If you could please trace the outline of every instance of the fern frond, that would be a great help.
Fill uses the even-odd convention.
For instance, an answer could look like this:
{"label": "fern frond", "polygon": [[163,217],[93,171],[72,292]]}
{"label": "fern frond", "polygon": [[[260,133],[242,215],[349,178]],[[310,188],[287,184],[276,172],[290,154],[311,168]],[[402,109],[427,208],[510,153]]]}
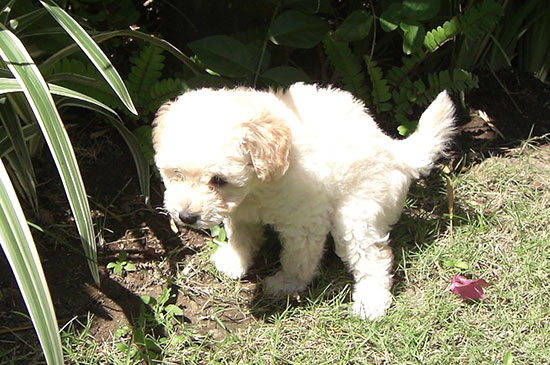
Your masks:
{"label": "fern frond", "polygon": [[164,79],[158,82],[153,85],[150,91],[150,100],[146,107],[148,108],[147,112],[155,112],[159,108],[161,104],[170,99],[182,93],[186,88],[186,86],[182,80],[178,79],[173,79]]}
{"label": "fern frond", "polygon": [[164,57],[162,54],[162,48],[151,45],[147,45],[135,56],[130,58],[130,61],[133,65],[128,75],[126,84],[132,96],[134,103],[139,107],[143,107],[149,104],[150,91],[154,84],[157,83],[161,76],[164,65]]}
{"label": "fern frond", "polygon": [[428,80],[429,86],[421,96],[420,94],[416,102],[421,105],[426,105],[438,95],[442,90],[448,90],[457,93],[469,89],[476,88],[478,85],[478,77],[469,72],[462,69],[453,69],[451,74],[448,69],[437,73],[428,74]]}
{"label": "fern frond", "polygon": [[377,66],[376,62],[371,60],[368,56],[365,56],[365,61],[367,65],[367,70],[371,81],[372,87],[372,97],[373,105],[376,106],[377,112],[388,111],[392,109],[392,105],[386,102],[391,99],[390,88],[389,90],[388,81],[384,77],[381,67]]}
{"label": "fern frond", "polygon": [[497,23],[503,12],[501,5],[492,0],[485,0],[465,10],[463,14],[458,15],[447,21],[442,25],[427,33],[424,40],[424,46],[431,52],[447,41],[453,38],[463,32],[469,39],[476,39],[488,33]]}
{"label": "fern frond", "polygon": [[326,53],[338,76],[342,79],[343,87],[362,100],[366,100],[368,95],[367,87],[364,85],[365,77],[362,67],[359,61],[355,58],[350,49],[348,43],[336,41],[332,40],[330,36],[327,36],[323,41],[323,45]]}
{"label": "fern frond", "polygon": [[425,53],[421,50],[420,50],[408,56],[402,58],[402,67],[394,67],[388,72],[387,77],[389,84],[393,87],[400,87],[401,83],[425,58]]}

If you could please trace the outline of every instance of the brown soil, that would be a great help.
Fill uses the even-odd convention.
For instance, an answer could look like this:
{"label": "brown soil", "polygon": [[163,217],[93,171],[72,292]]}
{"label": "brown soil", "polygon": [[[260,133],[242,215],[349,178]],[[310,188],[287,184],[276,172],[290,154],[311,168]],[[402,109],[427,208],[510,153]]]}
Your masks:
{"label": "brown soil", "polygon": [[[187,262],[205,247],[206,235],[188,230],[179,238],[170,230],[167,218],[154,209],[162,205],[161,184],[155,177],[152,181],[152,209],[147,209],[140,196],[132,160],[124,144],[108,127],[90,123],[87,127],[69,128],[77,153],[96,219],[97,227],[103,228],[103,241],[98,250],[101,273],[101,289],[93,285],[85,260],[66,246],[42,233],[33,231],[61,326],[76,315],[84,321],[89,313],[95,315],[90,333],[98,339],[109,339],[115,328],[125,324],[132,324],[142,307],[141,295],[159,296],[170,283],[170,278],[176,271],[177,265]],[[550,86],[539,82],[528,75],[506,72],[498,75],[505,88],[490,74],[481,78],[480,87],[467,95],[468,112],[462,112],[460,132],[456,147],[456,159],[465,155],[478,159],[488,151],[500,152],[524,139],[550,133]],[[23,354],[36,345],[36,337],[29,320],[16,312],[26,313],[19,291],[4,256],[0,253],[0,352],[17,350]],[[33,220],[48,231],[63,239],[72,247],[81,249],[58,179],[51,174],[50,167],[40,167],[38,176],[46,176],[50,179],[38,188],[41,199],[41,217]],[[201,325],[207,333],[216,330],[209,316],[207,298],[200,295],[200,288],[213,285],[206,274],[197,278],[197,292],[183,295],[175,289],[176,297],[171,300],[183,309],[185,322]],[[107,263],[115,261],[121,251],[128,252],[128,260],[136,265],[136,271],[116,275],[106,268]],[[255,276],[273,269],[260,262],[241,288],[253,302],[256,290]],[[227,312],[222,319],[227,326],[242,326],[248,319],[236,309]],[[48,166],[49,161],[39,161],[36,165]],[[486,112],[488,118],[480,115],[479,110]]]}

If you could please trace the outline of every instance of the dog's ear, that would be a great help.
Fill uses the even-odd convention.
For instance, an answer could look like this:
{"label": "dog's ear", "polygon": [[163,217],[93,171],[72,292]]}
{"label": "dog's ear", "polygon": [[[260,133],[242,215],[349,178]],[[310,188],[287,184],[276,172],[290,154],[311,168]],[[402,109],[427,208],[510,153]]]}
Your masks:
{"label": "dog's ear", "polygon": [[246,122],[241,125],[244,135],[241,140],[241,144],[245,152],[249,154],[253,168],[259,180],[263,182],[270,182],[282,176],[287,170],[289,166],[288,158],[291,142],[291,130],[279,119],[275,118],[268,113],[264,113],[258,118]]}
{"label": "dog's ear", "polygon": [[152,137],[153,147],[155,151],[157,151],[160,143],[160,135],[163,128],[163,121],[165,116],[172,105],[175,101],[169,101],[162,104],[155,114],[155,118],[152,123]]}

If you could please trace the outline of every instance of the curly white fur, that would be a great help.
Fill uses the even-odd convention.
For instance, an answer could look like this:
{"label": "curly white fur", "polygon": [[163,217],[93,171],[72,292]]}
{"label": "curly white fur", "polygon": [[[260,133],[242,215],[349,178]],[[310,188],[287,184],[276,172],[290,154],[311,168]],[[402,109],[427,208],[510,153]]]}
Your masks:
{"label": "curly white fur", "polygon": [[349,267],[355,279],[353,296],[355,313],[363,318],[373,319],[382,316],[391,303],[391,272],[393,255],[388,243],[390,227],[399,219],[411,180],[429,171],[435,159],[444,152],[454,130],[454,107],[446,92],[441,93],[422,115],[417,131],[404,141],[393,140],[379,129],[361,102],[345,91],[297,83],[284,92],[262,92],[244,88],[218,90],[202,89],[186,93],[160,108],[154,123],[153,141],[156,153],[155,160],[166,186],[165,207],[177,223],[203,229],[224,222],[229,238],[228,245],[221,247],[211,258],[217,269],[235,279],[244,276],[260,243],[263,224],[270,224],[279,232],[282,245],[281,270],[264,282],[268,293],[291,293],[304,290],[317,274],[327,235],[331,233],[335,242],[336,252]]}

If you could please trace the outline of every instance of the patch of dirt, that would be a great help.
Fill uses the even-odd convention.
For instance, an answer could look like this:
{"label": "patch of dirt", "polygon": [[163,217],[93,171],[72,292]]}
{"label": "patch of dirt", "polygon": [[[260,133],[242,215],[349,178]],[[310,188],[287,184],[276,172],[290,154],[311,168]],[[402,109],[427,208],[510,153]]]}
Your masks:
{"label": "patch of dirt", "polygon": [[[205,249],[206,236],[193,231],[185,231],[180,240],[170,229],[168,220],[155,209],[162,205],[161,183],[154,177],[152,183],[152,210],[145,206],[139,192],[133,161],[122,140],[111,130],[89,124],[88,128],[70,128],[95,217],[96,227],[103,232],[104,239],[98,249],[102,283],[99,289],[92,283],[87,265],[82,257],[69,247],[80,249],[80,244],[58,178],[51,173],[52,166],[46,157],[37,162],[38,174],[48,179],[39,188],[41,216],[33,220],[47,231],[66,241],[66,246],[44,233],[33,231],[61,326],[75,316],[84,320],[89,312],[95,316],[90,333],[98,339],[108,339],[116,328],[126,324],[131,326],[143,306],[140,296],[149,295],[158,298],[164,289],[172,285],[171,277],[175,274],[179,265],[186,265]],[[523,139],[550,133],[550,86],[539,82],[528,75],[507,71],[498,75],[500,82],[491,73],[481,77],[480,88],[468,94],[466,100],[469,112],[462,114],[455,156],[456,160],[469,153],[469,158],[476,159],[488,152],[502,151]],[[5,257],[0,253],[0,352],[23,353],[36,346],[36,337],[29,320],[16,312],[27,313]],[[223,335],[212,314],[209,302],[212,290],[218,283],[212,283],[205,267],[194,276],[194,293],[182,294],[175,290],[174,303],[184,310],[184,321],[201,327],[206,334],[215,338]],[[253,305],[257,294],[256,279],[274,268],[260,261],[254,270],[240,286],[240,303],[230,303],[219,319],[229,328],[244,327],[249,320],[247,306]],[[136,265],[137,271],[114,275],[105,265],[116,260],[121,251],[128,252],[128,261]]]}

